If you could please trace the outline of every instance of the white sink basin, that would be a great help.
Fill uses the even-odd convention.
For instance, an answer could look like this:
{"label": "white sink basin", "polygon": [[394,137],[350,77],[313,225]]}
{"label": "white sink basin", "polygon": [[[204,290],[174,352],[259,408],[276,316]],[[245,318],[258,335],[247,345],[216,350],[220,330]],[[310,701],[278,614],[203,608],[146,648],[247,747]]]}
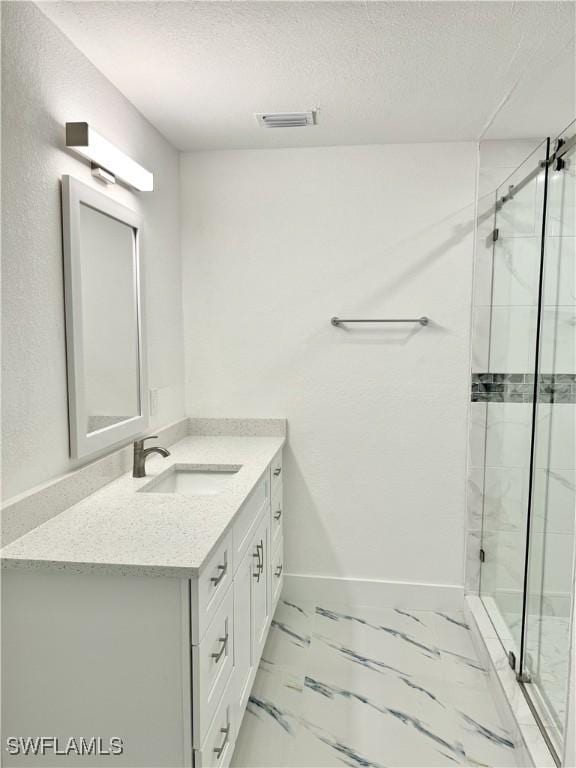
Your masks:
{"label": "white sink basin", "polygon": [[139,492],[164,493],[175,493],[192,496],[210,496],[220,494],[235,476],[241,467],[236,465],[232,465],[225,468],[205,466],[189,466],[175,465],[141,488]]}

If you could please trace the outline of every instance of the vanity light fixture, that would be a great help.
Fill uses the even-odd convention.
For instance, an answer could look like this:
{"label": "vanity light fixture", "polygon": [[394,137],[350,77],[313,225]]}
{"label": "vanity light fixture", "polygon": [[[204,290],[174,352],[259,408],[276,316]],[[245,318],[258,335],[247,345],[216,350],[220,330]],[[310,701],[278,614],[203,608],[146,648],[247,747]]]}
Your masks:
{"label": "vanity light fixture", "polygon": [[116,184],[116,176],[100,166],[92,162],[91,165],[91,171],[93,176],[103,182],[107,184]]}
{"label": "vanity light fixture", "polygon": [[113,183],[116,177],[139,191],[153,191],[153,174],[121,151],[106,139],[100,135],[85,122],[66,122],[66,146],[92,162],[92,173],[108,183]]}

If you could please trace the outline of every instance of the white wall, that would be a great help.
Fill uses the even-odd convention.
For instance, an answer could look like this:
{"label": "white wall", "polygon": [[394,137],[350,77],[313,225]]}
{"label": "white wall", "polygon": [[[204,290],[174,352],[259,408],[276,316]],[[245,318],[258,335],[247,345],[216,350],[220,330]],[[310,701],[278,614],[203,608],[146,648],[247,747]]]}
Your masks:
{"label": "white wall", "polygon": [[[285,477],[287,565],[289,572],[454,584],[463,584],[463,561],[466,422],[469,396],[469,337],[476,146],[471,144],[423,144],[200,153],[183,155],[181,169],[187,412],[192,415],[233,416],[287,416],[290,425]],[[434,321],[427,329],[416,325],[336,329],[328,321],[334,315],[357,317],[416,317],[426,313]]]}
{"label": "white wall", "polygon": [[3,345],[3,496],[10,497],[69,470],[64,326],[59,178],[66,173],[103,189],[91,176],[88,164],[63,150],[65,121],[84,120],[155,173],[156,191],[146,194],[132,193],[120,187],[108,188],[106,192],[127,206],[140,210],[144,218],[142,249],[145,266],[150,388],[159,388],[159,410],[153,421],[154,428],[183,416],[183,370],[181,300],[181,264],[179,250],[178,153],[31,2],[2,3],[2,43],[3,281],[2,335]]}

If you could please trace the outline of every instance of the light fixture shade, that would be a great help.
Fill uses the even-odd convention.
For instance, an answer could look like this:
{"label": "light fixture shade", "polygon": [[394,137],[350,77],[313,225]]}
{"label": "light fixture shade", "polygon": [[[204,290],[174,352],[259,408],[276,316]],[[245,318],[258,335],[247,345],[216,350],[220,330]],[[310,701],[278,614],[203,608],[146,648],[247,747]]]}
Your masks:
{"label": "light fixture shade", "polygon": [[66,127],[66,146],[90,160],[96,165],[101,167],[110,172],[127,184],[140,191],[153,191],[153,174],[121,151],[106,139],[100,135],[85,122],[67,122]]}

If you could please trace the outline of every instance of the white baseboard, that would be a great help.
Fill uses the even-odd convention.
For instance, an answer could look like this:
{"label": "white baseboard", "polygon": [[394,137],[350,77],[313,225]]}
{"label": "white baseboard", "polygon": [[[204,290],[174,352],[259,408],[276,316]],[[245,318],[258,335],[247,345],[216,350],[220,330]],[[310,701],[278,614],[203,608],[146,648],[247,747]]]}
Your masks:
{"label": "white baseboard", "polygon": [[400,607],[418,610],[462,610],[464,603],[464,586],[424,583],[359,579],[351,579],[336,577],[322,577],[314,575],[285,574],[283,592],[283,597],[296,600],[320,600],[329,602],[378,607]]}

